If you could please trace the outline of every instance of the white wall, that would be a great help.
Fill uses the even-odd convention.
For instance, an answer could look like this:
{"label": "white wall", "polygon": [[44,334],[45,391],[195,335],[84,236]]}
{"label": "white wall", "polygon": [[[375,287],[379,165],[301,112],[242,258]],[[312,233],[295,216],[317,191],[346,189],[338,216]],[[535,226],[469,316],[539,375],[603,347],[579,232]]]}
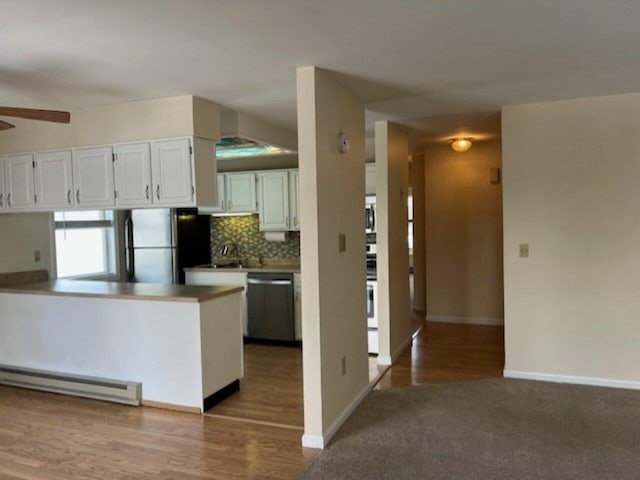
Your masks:
{"label": "white wall", "polygon": [[[322,448],[368,390],[368,366],[365,297],[366,272],[363,204],[364,200],[364,105],[348,92],[326,71],[311,66],[297,70],[301,230],[301,269],[303,297],[302,313],[303,323],[303,360],[305,432],[303,444]],[[349,135],[352,147],[347,154],[339,154],[337,142],[341,130]],[[339,252],[339,234],[346,235],[346,251]],[[346,360],[346,374],[342,372],[342,358]]]}
{"label": "white wall", "polygon": [[408,228],[408,198],[409,184],[408,173],[409,167],[408,136],[405,130],[399,125],[384,121],[377,121],[375,126],[377,249],[378,320],[379,324],[379,364],[390,364],[399,354],[410,338],[411,333],[411,318],[409,276],[409,256],[407,236]]}
{"label": "white wall", "polygon": [[[0,214],[0,273],[45,269],[52,273],[51,267],[52,257],[50,237],[50,214],[44,213],[32,213],[28,214]],[[34,256],[35,251],[41,251],[41,262],[35,262]]]}
{"label": "white wall", "polygon": [[[506,367],[508,374],[544,374],[556,379],[600,383],[640,387],[640,187],[640,94],[624,95],[505,107],[502,112],[504,183],[504,245]],[[530,258],[519,258],[520,243],[530,244]]]}
{"label": "white wall", "polygon": [[471,149],[463,153],[454,152],[449,146],[427,148],[425,153],[426,219],[427,307],[428,319],[453,322],[503,324],[502,193],[501,184],[490,184],[490,168],[501,168],[501,145],[497,143],[475,143]]}

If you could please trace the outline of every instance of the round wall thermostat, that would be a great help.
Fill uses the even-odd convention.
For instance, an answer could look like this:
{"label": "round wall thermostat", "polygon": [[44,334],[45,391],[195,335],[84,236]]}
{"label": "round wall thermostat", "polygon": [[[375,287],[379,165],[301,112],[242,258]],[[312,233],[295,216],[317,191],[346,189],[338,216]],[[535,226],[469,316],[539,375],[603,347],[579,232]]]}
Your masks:
{"label": "round wall thermostat", "polygon": [[350,148],[350,142],[348,137],[346,133],[342,132],[338,135],[338,148],[339,152],[343,154],[348,152]]}

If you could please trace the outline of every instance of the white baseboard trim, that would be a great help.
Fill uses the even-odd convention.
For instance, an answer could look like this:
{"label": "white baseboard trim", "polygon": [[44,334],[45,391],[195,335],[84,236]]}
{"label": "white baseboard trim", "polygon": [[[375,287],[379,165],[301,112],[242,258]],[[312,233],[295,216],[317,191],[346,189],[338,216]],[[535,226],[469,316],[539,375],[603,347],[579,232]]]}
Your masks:
{"label": "white baseboard trim", "polygon": [[307,448],[324,449],[339,429],[351,415],[372,389],[374,384],[368,383],[358,394],[341,414],[336,419],[329,427],[323,436],[311,435],[305,433],[302,437],[302,446]]}
{"label": "white baseboard trim", "polygon": [[629,389],[636,390],[640,390],[640,382],[623,380],[597,378],[595,377],[586,377],[562,375],[532,372],[517,371],[505,369],[503,373],[505,378],[532,380],[559,383],[583,385],[603,387]]}
{"label": "white baseboard trim", "polygon": [[378,365],[389,366],[393,364],[410,344],[413,338],[413,334],[410,334],[402,343],[394,353],[390,356],[378,355],[377,361]]}
{"label": "white baseboard trim", "polygon": [[466,324],[487,325],[504,325],[504,319],[502,318],[493,317],[453,316],[449,316],[427,315],[427,322],[450,323]]}

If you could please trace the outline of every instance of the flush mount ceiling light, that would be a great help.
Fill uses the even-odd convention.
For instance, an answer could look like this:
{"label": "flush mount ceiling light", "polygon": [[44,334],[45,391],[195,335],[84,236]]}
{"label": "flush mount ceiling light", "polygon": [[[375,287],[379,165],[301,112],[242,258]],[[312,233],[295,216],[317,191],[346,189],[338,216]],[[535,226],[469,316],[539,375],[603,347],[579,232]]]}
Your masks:
{"label": "flush mount ceiling light", "polygon": [[451,148],[455,151],[460,153],[465,152],[471,148],[472,144],[472,143],[471,139],[465,138],[459,138],[454,140],[451,144]]}

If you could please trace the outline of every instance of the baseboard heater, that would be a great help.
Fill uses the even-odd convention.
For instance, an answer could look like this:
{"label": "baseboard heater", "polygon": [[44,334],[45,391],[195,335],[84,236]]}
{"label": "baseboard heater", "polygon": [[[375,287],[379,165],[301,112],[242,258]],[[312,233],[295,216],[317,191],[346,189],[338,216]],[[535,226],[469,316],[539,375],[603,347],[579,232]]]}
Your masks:
{"label": "baseboard heater", "polygon": [[94,399],[130,405],[139,406],[141,402],[142,383],[129,382],[40,370],[4,365],[0,365],[0,384],[20,387],[57,393]]}

